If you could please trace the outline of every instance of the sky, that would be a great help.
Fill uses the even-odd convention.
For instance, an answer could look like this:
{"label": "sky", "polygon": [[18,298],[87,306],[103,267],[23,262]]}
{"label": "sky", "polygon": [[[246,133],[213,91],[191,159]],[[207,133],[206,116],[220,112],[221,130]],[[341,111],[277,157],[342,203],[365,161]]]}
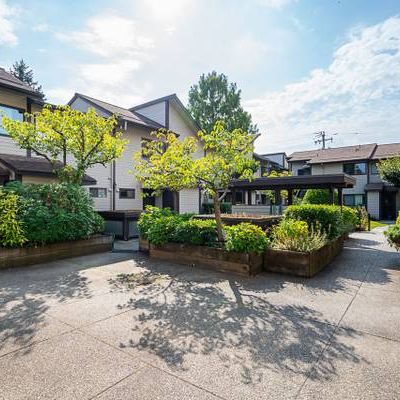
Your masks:
{"label": "sky", "polygon": [[215,70],[228,76],[242,90],[242,104],[251,114],[261,133],[256,143],[258,153],[290,152],[316,148],[313,133],[323,130],[333,139],[331,146],[337,146],[376,142],[381,143],[400,142],[400,0],[112,0],[0,0],[0,66],[8,69],[17,60],[22,58],[32,67],[50,102],[64,105],[76,91],[124,107],[128,107],[175,92],[186,104],[189,88],[198,81],[200,75]]}

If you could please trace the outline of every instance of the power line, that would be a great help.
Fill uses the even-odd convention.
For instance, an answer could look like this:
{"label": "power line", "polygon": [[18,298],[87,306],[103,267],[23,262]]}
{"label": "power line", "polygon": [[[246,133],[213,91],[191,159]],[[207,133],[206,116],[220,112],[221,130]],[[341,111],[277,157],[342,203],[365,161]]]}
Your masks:
{"label": "power line", "polygon": [[326,132],[324,131],[319,131],[314,134],[314,143],[317,144],[322,144],[322,149],[326,149],[326,143],[330,141],[331,142],[333,142],[333,137],[326,138]]}

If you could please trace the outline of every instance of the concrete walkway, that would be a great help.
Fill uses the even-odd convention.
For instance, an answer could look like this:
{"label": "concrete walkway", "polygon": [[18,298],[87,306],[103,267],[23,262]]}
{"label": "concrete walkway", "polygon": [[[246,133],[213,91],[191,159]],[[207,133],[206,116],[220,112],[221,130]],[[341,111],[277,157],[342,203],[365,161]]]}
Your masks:
{"label": "concrete walkway", "polygon": [[250,280],[171,264],[152,262],[136,253],[110,253],[67,260],[31,268],[0,272],[0,399],[293,399],[400,399],[400,256],[384,244],[380,229],[368,233],[356,233],[347,241],[345,250],[326,270],[311,280],[296,279],[272,274],[262,274]]}

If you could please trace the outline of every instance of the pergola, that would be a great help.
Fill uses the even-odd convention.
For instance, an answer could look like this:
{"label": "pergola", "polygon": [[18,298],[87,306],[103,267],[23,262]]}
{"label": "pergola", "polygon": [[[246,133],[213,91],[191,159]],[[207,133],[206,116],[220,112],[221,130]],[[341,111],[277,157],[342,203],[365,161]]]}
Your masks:
{"label": "pergola", "polygon": [[339,205],[343,205],[343,189],[348,188],[352,188],[356,182],[355,178],[346,174],[311,175],[276,177],[266,177],[256,178],[250,181],[248,180],[233,180],[230,186],[230,189],[232,193],[232,204],[235,204],[235,193],[237,190],[248,191],[248,204],[251,204],[251,192],[253,191],[272,190],[278,193],[282,190],[288,190],[288,204],[291,205],[293,201],[293,190],[320,189],[329,189],[331,194],[332,204],[334,201],[334,190],[338,189],[338,197]]}

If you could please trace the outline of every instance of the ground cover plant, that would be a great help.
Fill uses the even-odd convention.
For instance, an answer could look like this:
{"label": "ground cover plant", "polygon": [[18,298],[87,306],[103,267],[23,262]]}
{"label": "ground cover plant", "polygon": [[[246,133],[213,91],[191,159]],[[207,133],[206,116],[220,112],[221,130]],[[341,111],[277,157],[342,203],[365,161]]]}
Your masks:
{"label": "ground cover plant", "polygon": [[1,190],[1,199],[6,198],[10,202],[12,198],[13,204],[6,208],[1,200],[0,213],[7,213],[7,219],[2,218],[0,229],[1,245],[11,247],[19,247],[24,244],[29,246],[40,245],[68,240],[75,240],[88,238],[93,234],[103,230],[103,220],[94,209],[93,200],[85,189],[77,185],[69,184],[61,184],[25,185],[19,182],[12,182]]}
{"label": "ground cover plant", "polygon": [[387,230],[384,233],[387,239],[389,244],[397,250],[400,251],[400,212],[399,215],[396,221],[395,225],[393,225],[389,226]]}

